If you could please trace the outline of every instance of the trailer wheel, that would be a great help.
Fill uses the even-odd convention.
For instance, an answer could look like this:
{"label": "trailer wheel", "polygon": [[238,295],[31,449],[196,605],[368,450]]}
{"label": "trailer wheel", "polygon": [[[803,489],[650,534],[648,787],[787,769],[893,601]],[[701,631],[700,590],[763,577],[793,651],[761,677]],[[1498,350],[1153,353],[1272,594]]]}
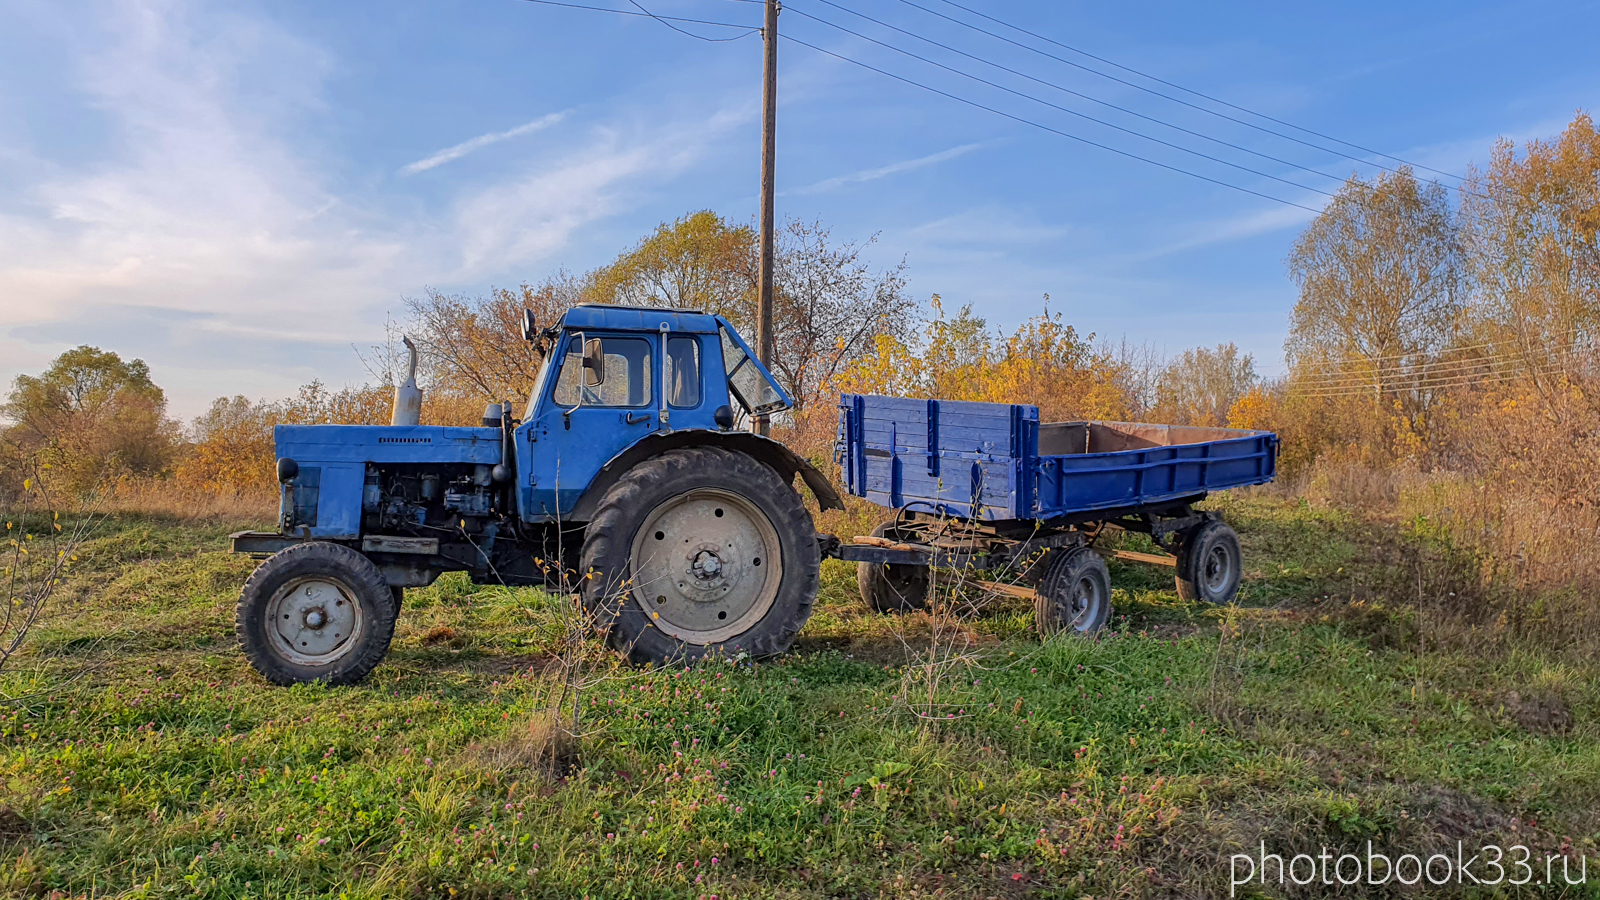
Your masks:
{"label": "trailer wheel", "polygon": [[719,448],[695,447],[665,452],[636,464],[602,497],[587,531],[581,559],[583,607],[610,645],[634,662],[662,664],[696,660],[712,654],[771,656],[786,651],[808,618],[819,587],[820,553],[812,520],[798,494],[769,467],[744,454]]}
{"label": "trailer wheel", "polygon": [[[925,566],[860,562],[858,566],[858,588],[863,599],[869,607],[880,613],[907,613],[927,608],[930,585],[929,567]],[[875,538],[890,536],[891,528],[889,523],[883,523],[874,528],[871,533]]]}
{"label": "trailer wheel", "polygon": [[1111,612],[1109,571],[1103,559],[1087,546],[1052,551],[1035,592],[1036,625],[1044,638],[1065,630],[1087,635],[1097,631],[1108,621]]}
{"label": "trailer wheel", "polygon": [[249,663],[269,682],[282,686],[319,681],[335,685],[355,684],[364,678],[386,655],[392,637],[398,605],[396,596],[376,566],[362,554],[342,545],[321,541],[294,545],[271,556],[247,579],[236,608],[236,636]]}
{"label": "trailer wheel", "polygon": [[1209,521],[1193,529],[1179,545],[1177,555],[1176,588],[1179,598],[1188,601],[1200,600],[1219,605],[1230,603],[1236,596],[1242,574],[1241,553],[1236,532],[1223,521]]}

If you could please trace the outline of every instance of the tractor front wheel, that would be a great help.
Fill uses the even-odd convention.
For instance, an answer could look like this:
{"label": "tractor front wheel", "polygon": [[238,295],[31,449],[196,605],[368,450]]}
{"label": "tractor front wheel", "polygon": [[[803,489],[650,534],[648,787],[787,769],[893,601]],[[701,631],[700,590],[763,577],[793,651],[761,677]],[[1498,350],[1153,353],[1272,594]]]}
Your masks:
{"label": "tractor front wheel", "polygon": [[361,553],[342,545],[319,541],[295,545],[270,556],[247,580],[236,608],[236,636],[250,664],[271,683],[283,686],[318,681],[336,685],[353,684],[363,679],[386,655],[393,632],[399,600],[375,565]]}
{"label": "tractor front wheel", "polygon": [[588,527],[582,557],[584,610],[612,646],[637,663],[663,664],[695,660],[714,654],[769,657],[786,651],[809,616],[819,586],[820,554],[811,518],[797,493],[770,468],[744,454],[718,448],[698,447],[669,451],[635,465],[606,493]]}

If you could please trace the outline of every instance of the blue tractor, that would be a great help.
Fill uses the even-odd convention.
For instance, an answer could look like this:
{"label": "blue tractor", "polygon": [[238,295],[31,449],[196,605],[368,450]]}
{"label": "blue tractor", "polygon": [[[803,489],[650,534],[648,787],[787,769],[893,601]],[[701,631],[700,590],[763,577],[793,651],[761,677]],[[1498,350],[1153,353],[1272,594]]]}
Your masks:
{"label": "blue tractor", "polygon": [[842,508],[839,494],[815,467],[780,443],[734,427],[737,420],[786,410],[792,401],[725,318],[693,311],[580,305],[546,330],[525,320],[524,337],[543,346],[545,361],[520,420],[509,403],[490,404],[479,427],[422,426],[409,384],[397,391],[395,425],[279,426],[274,433],[282,495],[279,532],[235,534],[234,550],[268,558],[247,581],[238,606],[236,633],[252,665],[274,684],[358,682],[385,656],[405,588],[429,585],[445,571],[466,571],[474,582],[580,592],[585,609],[612,644],[637,661],[666,662],[719,653],[767,656],[786,651],[808,616],[817,591],[821,550],[811,517],[793,483],[798,474],[823,509]]}
{"label": "blue tractor", "polygon": [[[1014,574],[1029,586],[978,583],[1032,599],[1043,631],[1096,631],[1111,612],[1105,554],[1173,566],[1180,595],[1224,604],[1233,598],[1241,573],[1237,538],[1215,515],[1190,509],[1210,491],[1271,480],[1277,439],[1266,432],[1095,422],[1039,423],[1036,406],[845,395],[841,399],[837,460],[849,493],[894,510],[894,520],[847,544],[816,531],[796,477],[823,510],[843,508],[840,495],[819,469],[780,443],[735,427],[739,422],[789,409],[792,401],[725,318],[696,311],[586,305],[541,330],[528,314],[522,330],[545,357],[521,418],[508,403],[490,404],[478,427],[421,426],[414,377],[397,389],[393,425],[278,426],[275,437],[281,507],[278,531],[233,534],[233,549],[265,560],[245,583],[237,608],[236,635],[251,664],[273,684],[358,682],[385,657],[406,588],[430,585],[442,572],[464,571],[475,583],[532,586],[578,595],[592,629],[634,662],[665,664],[716,655],[767,657],[787,651],[811,613],[824,556],[856,562],[862,599],[881,612],[908,612],[928,605],[933,567]],[[1107,527],[1145,532],[1170,554],[1115,553],[1094,546]]]}

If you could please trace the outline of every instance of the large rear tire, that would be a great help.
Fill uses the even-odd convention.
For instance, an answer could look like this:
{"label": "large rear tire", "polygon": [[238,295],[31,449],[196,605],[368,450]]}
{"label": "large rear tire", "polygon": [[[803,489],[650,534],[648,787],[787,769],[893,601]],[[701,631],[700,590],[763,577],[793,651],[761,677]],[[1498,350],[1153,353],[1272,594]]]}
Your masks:
{"label": "large rear tire", "polygon": [[1088,546],[1054,549],[1044,563],[1043,575],[1035,592],[1036,626],[1044,638],[1065,631],[1086,635],[1094,633],[1104,626],[1111,613],[1111,589],[1108,569],[1104,560]]}
{"label": "large rear tire", "polygon": [[391,641],[398,607],[396,596],[375,565],[361,553],[342,545],[320,541],[294,545],[271,556],[247,579],[236,608],[236,636],[248,661],[268,682],[283,686],[319,681],[338,686],[358,683],[385,657]]}
{"label": "large rear tire", "polygon": [[698,660],[709,655],[771,657],[787,650],[810,614],[819,587],[820,555],[812,520],[797,493],[770,468],[744,454],[719,448],[697,447],[669,451],[636,464],[603,496],[588,527],[582,555],[583,606],[610,645],[634,662],[664,664]]}
{"label": "large rear tire", "polygon": [[[865,603],[879,613],[908,613],[927,608],[930,589],[930,569],[926,566],[861,562],[858,565],[858,588]],[[896,537],[889,523],[882,523],[872,530],[872,537]]]}
{"label": "large rear tire", "polygon": [[1242,575],[1242,557],[1237,535],[1231,527],[1220,521],[1208,521],[1192,530],[1180,544],[1177,555],[1176,591],[1181,600],[1192,601],[1198,600],[1217,605],[1225,605],[1235,600]]}

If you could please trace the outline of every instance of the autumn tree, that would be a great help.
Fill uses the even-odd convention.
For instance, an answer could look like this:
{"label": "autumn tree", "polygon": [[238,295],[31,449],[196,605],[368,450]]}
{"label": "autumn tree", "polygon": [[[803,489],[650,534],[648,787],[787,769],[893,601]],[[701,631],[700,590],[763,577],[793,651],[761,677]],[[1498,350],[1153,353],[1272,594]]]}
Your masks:
{"label": "autumn tree", "polygon": [[1228,423],[1230,409],[1258,383],[1251,354],[1242,354],[1232,342],[1211,348],[1196,348],[1187,351],[1160,371],[1155,388],[1156,402],[1152,415],[1156,421],[1184,425],[1223,426]]}
{"label": "autumn tree", "polygon": [[583,293],[586,302],[695,309],[722,314],[739,323],[753,314],[758,273],[758,236],[751,227],[731,225],[712,211],[699,211],[660,226],[610,263],[589,274]]}
{"label": "autumn tree", "polygon": [[[404,329],[416,341],[423,356],[424,419],[441,424],[474,424],[486,402],[509,400],[519,405],[529,400],[543,357],[541,347],[524,339],[522,326],[524,310],[531,310],[540,327],[555,323],[566,310],[586,299],[585,282],[562,271],[536,285],[524,283],[515,289],[495,288],[486,297],[449,296],[433,289],[406,301],[410,319]],[[385,353],[386,367],[394,367],[399,356],[391,351]]]}
{"label": "autumn tree", "polygon": [[0,413],[13,423],[4,433],[4,454],[9,457],[8,472],[18,471],[17,461],[30,457],[38,460],[58,486],[72,493],[83,493],[120,476],[156,474],[166,469],[177,451],[180,433],[177,424],[167,418],[165,393],[152,381],[147,364],[139,359],[125,361],[116,353],[81,345],[58,356],[40,376],[19,375]]}
{"label": "autumn tree", "polygon": [[1459,288],[1461,253],[1447,192],[1436,183],[1420,184],[1408,168],[1367,181],[1356,176],[1349,180],[1295,242],[1287,263],[1290,275],[1299,287],[1299,296],[1291,314],[1286,350],[1291,367],[1291,387],[1305,395],[1331,399],[1355,398],[1364,402],[1367,418],[1388,421],[1398,433],[1426,436],[1428,410],[1436,394],[1433,386],[1442,355],[1455,340],[1463,312]]}
{"label": "autumn tree", "polygon": [[[877,272],[861,258],[870,243],[835,242],[822,223],[791,220],[777,233],[775,250],[774,345],[773,373],[796,400],[796,413],[801,415],[823,395],[827,386],[844,368],[871,351],[877,335],[910,338],[919,320],[919,306],[906,294],[903,263]],[[701,309],[726,316],[752,343],[756,338],[758,255],[757,233],[749,227],[732,225],[708,210],[663,225],[611,263],[590,274],[581,293],[587,302],[619,303]]]}
{"label": "autumn tree", "polygon": [[1499,377],[1525,376],[1547,396],[1557,391],[1557,382],[1570,371],[1574,356],[1591,347],[1600,333],[1600,136],[1588,114],[1579,114],[1556,140],[1528,142],[1520,154],[1508,139],[1497,141],[1486,171],[1473,170],[1461,190],[1463,237],[1471,282],[1475,335]]}
{"label": "autumn tree", "polygon": [[241,395],[215,399],[206,412],[196,417],[190,425],[191,446],[176,468],[176,476],[187,483],[223,493],[271,492],[275,483],[274,427],[280,425],[337,424],[386,424],[390,421],[392,385],[366,385],[330,390],[317,380],[300,388],[294,397],[274,401],[250,399]]}
{"label": "autumn tree", "polygon": [[1026,403],[1038,406],[1043,420],[1122,419],[1130,413],[1125,377],[1113,353],[1094,344],[1093,335],[1081,335],[1057,313],[1048,309],[1020,324],[1013,332],[990,331],[988,323],[966,304],[947,316],[937,295],[934,299],[934,318],[928,322],[918,342],[912,345],[890,336],[879,336],[871,353],[850,365],[836,382],[837,389],[853,392],[1005,403]]}

